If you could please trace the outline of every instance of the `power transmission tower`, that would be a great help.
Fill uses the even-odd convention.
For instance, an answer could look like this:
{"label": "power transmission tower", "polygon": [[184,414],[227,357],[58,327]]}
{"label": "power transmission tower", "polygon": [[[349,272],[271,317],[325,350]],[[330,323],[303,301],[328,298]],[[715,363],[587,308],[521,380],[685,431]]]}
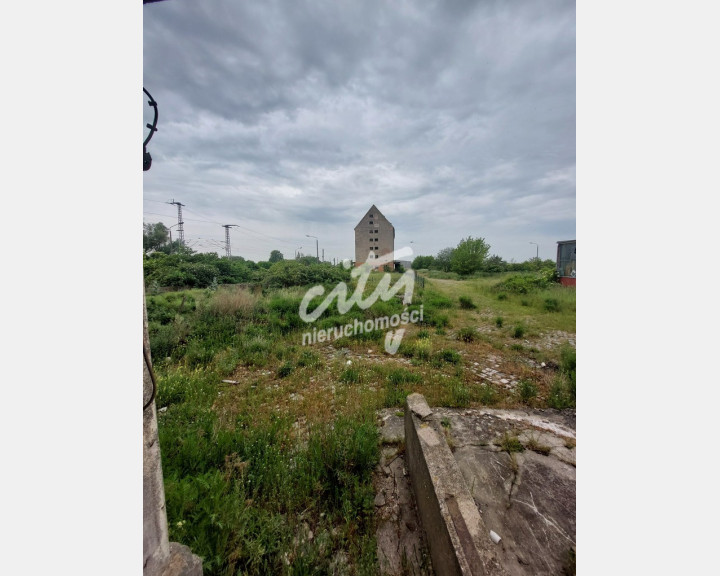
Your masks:
{"label": "power transmission tower", "polygon": [[178,202],[173,200],[166,203],[170,204],[177,205],[178,209],[178,230],[179,242],[184,245],[184,230],[183,225],[184,223],[182,217],[182,206],[185,205]]}
{"label": "power transmission tower", "polygon": [[222,225],[225,229],[225,243],[226,257],[229,259],[231,256],[230,233],[230,227],[236,227],[239,225],[226,224],[228,225]]}

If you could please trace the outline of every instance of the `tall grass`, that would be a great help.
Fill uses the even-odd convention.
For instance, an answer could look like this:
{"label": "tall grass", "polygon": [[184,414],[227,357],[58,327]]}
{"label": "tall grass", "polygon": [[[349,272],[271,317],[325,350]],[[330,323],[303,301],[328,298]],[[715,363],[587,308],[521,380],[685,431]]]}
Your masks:
{"label": "tall grass", "polygon": [[260,297],[256,294],[252,293],[250,289],[232,286],[222,286],[216,293],[210,303],[210,307],[216,314],[223,315],[236,315],[245,318],[250,318]]}
{"label": "tall grass", "polygon": [[328,572],[339,554],[347,554],[351,565],[373,565],[374,560],[372,471],[379,458],[378,435],[375,422],[367,416],[340,417],[330,424],[313,426],[304,445],[292,441],[293,427],[289,419],[277,417],[259,423],[248,413],[239,415],[232,427],[221,426],[211,406],[219,391],[211,373],[186,372],[181,370],[166,374],[160,380],[157,403],[170,407],[159,419],[159,435],[162,454],[170,538],[189,545],[203,560],[204,574],[292,574],[303,564],[311,573]]}

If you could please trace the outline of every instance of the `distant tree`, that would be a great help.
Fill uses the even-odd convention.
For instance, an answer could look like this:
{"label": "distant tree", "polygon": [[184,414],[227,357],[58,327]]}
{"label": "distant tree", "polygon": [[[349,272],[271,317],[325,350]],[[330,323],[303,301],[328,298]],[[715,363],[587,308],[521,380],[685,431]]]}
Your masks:
{"label": "distant tree", "polygon": [[278,250],[273,250],[270,255],[269,260],[270,263],[273,263],[278,262],[284,260],[284,257],[282,253]]}
{"label": "distant tree", "polygon": [[313,264],[317,264],[318,262],[316,257],[314,256],[306,255],[302,255],[301,257],[296,260],[301,263],[306,265]]}
{"label": "distant tree", "polygon": [[487,258],[483,266],[483,270],[487,272],[493,273],[497,273],[505,271],[507,267],[507,263],[498,255],[494,255]]}
{"label": "distant tree", "polygon": [[195,252],[193,249],[182,243],[178,240],[174,240],[174,241],[166,243],[156,249],[157,251],[162,252],[166,254],[178,254],[188,256],[195,254]]}
{"label": "distant tree", "polygon": [[157,250],[162,246],[167,243],[169,235],[169,229],[162,223],[143,223],[143,249],[145,253],[152,251]]}
{"label": "distant tree", "polygon": [[455,272],[462,275],[467,275],[480,270],[489,251],[490,247],[483,238],[473,238],[471,236],[462,240],[454,250],[451,257],[451,271]]}
{"label": "distant tree", "polygon": [[431,268],[435,260],[435,256],[417,256],[413,261],[411,267],[415,270],[423,269],[427,269]]}
{"label": "distant tree", "polygon": [[434,259],[432,268],[448,272],[451,268],[451,261],[455,248],[450,247],[440,250]]}

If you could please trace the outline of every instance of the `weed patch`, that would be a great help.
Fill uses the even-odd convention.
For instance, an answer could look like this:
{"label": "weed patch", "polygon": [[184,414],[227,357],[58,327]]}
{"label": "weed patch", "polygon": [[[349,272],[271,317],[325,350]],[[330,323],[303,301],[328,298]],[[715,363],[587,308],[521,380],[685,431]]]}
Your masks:
{"label": "weed patch", "polygon": [[445,363],[454,364],[458,364],[461,362],[461,358],[460,354],[456,351],[451,349],[443,349],[433,355],[432,360],[432,364],[437,367],[441,367]]}
{"label": "weed patch", "polygon": [[551,387],[548,398],[548,405],[553,408],[560,409],[575,407],[575,387],[566,377],[559,375],[554,381]]}
{"label": "weed patch", "polygon": [[454,408],[464,408],[470,405],[470,392],[466,386],[460,381],[451,381],[448,390],[447,406]]}
{"label": "weed patch", "polygon": [[290,375],[293,371],[295,367],[293,363],[288,361],[281,365],[277,372],[277,376],[280,378],[285,378]]}
{"label": "weed patch", "polygon": [[560,305],[559,301],[555,298],[546,298],[544,301],[544,309],[549,312],[560,312]]}
{"label": "weed patch", "polygon": [[502,293],[507,292],[518,294],[528,294],[546,288],[550,285],[552,276],[544,272],[536,275],[531,275],[523,274],[515,275],[494,286],[494,290]]}
{"label": "weed patch", "polygon": [[435,308],[453,308],[453,301],[445,295],[433,291],[425,290],[423,297],[423,304],[426,312]]}
{"label": "weed patch", "polygon": [[303,367],[316,367],[320,365],[320,357],[315,353],[309,350],[303,350],[300,355],[297,362],[298,366]]}
{"label": "weed patch", "polygon": [[359,369],[355,367],[348,367],[344,369],[339,378],[340,381],[346,383],[361,383],[361,373]]}
{"label": "weed patch", "polygon": [[463,309],[476,309],[477,307],[474,303],[471,298],[463,296],[460,296],[459,299],[460,308]]}
{"label": "weed patch", "polygon": [[402,406],[408,394],[411,392],[408,384],[418,384],[422,382],[422,377],[418,374],[409,371],[403,368],[397,368],[389,371],[386,378],[387,382],[384,403],[385,407]]}
{"label": "weed patch", "polygon": [[469,343],[474,342],[477,338],[477,333],[475,329],[470,327],[466,327],[461,329],[458,333],[458,340]]}
{"label": "weed patch", "polygon": [[527,404],[537,396],[538,391],[537,386],[528,380],[521,380],[518,385],[517,389],[522,402]]}
{"label": "weed patch", "polygon": [[509,433],[505,432],[502,438],[498,441],[496,443],[502,450],[511,454],[517,452],[523,452],[525,448],[516,435],[510,435]]}
{"label": "weed patch", "polygon": [[494,388],[489,385],[481,385],[478,389],[477,397],[480,402],[485,405],[493,405],[497,403],[498,399],[498,395]]}
{"label": "weed patch", "polygon": [[532,434],[526,443],[526,447],[530,450],[535,452],[546,456],[550,454],[551,450],[551,447],[546,445],[540,444],[537,438]]}

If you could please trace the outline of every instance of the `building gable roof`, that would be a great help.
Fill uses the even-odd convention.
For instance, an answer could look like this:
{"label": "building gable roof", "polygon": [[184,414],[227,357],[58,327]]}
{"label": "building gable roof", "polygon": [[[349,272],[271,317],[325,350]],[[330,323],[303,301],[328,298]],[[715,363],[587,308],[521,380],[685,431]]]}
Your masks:
{"label": "building gable roof", "polygon": [[355,231],[365,219],[369,213],[377,214],[385,220],[390,226],[394,227],[390,222],[374,204],[373,204],[363,216],[356,226],[354,227]]}

